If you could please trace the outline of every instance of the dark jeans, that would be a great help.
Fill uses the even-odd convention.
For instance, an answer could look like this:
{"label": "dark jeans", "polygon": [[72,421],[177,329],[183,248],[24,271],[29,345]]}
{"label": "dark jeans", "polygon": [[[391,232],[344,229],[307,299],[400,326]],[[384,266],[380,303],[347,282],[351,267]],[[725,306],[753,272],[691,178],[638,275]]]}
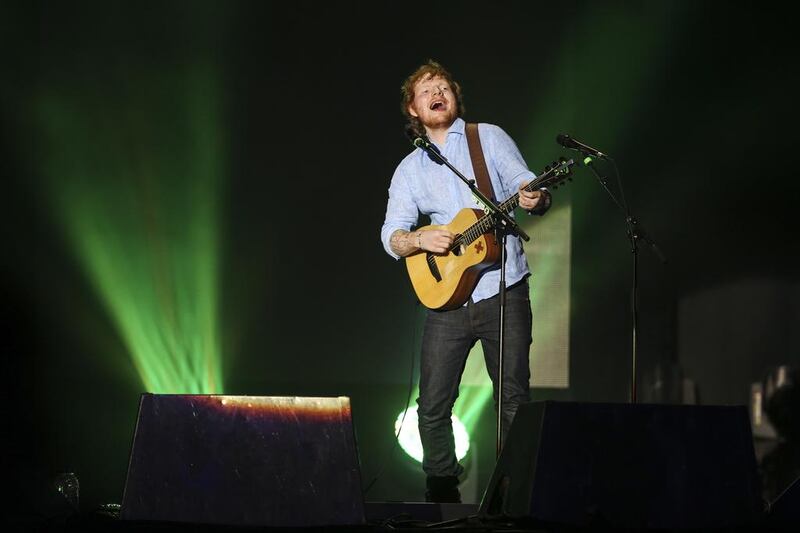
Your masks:
{"label": "dark jeans", "polygon": [[[452,408],[458,396],[459,385],[470,349],[479,339],[482,344],[486,366],[494,387],[494,399],[497,406],[498,345],[499,325],[499,295],[477,303],[469,302],[466,306],[450,311],[428,311],[422,341],[420,381],[420,394],[418,399],[419,431],[424,452],[423,469],[428,476],[459,476],[464,469],[457,463],[451,420]],[[508,429],[519,404],[529,400],[529,354],[532,320],[527,279],[509,288],[506,293],[503,398],[503,414],[504,434]]]}

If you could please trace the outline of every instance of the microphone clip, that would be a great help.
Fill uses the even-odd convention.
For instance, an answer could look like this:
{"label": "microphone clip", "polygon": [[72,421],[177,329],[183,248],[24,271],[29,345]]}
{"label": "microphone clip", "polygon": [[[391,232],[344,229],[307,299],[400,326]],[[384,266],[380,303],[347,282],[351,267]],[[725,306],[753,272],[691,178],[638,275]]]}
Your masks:
{"label": "microphone clip", "polygon": [[406,135],[414,146],[423,150],[433,162],[442,165],[446,160],[437,146],[429,140],[426,135],[417,133],[415,129],[410,124],[406,126],[405,131]]}

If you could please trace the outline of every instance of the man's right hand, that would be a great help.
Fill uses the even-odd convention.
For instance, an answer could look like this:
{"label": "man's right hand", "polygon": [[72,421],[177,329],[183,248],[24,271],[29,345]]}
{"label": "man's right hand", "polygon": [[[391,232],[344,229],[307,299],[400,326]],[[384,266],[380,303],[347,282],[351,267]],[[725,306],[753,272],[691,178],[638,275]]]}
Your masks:
{"label": "man's right hand", "polygon": [[455,236],[454,234],[446,230],[431,229],[414,232],[419,234],[418,243],[418,247],[423,250],[435,253],[445,253],[449,250],[453,243]]}

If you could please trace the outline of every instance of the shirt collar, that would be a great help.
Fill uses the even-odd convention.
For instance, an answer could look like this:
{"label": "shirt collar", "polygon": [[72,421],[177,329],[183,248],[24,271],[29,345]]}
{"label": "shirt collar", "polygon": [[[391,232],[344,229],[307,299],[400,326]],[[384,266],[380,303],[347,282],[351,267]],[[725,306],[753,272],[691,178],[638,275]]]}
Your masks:
{"label": "shirt collar", "polygon": [[[454,134],[465,135],[465,122],[461,117],[457,117],[455,121],[453,122],[448,130],[448,137],[450,134]],[[420,154],[423,155],[425,154],[425,150],[419,148]]]}
{"label": "shirt collar", "polygon": [[458,116],[451,126],[448,131],[448,135],[454,133],[464,135],[465,129],[465,121]]}

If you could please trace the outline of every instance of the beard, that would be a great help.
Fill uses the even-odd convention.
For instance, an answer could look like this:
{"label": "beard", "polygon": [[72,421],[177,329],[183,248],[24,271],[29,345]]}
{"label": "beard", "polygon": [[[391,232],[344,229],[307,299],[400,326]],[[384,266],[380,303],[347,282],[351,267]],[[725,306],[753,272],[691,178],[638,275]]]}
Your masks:
{"label": "beard", "polygon": [[433,112],[421,114],[417,120],[425,129],[435,129],[448,128],[456,119],[458,115],[454,106],[447,109],[449,110],[442,112]]}

